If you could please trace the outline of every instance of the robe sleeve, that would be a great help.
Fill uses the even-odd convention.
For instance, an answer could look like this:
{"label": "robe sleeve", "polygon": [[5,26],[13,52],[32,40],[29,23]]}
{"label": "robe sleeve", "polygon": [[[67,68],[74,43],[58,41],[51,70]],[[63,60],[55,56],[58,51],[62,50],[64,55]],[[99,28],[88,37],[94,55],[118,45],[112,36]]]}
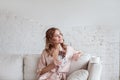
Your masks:
{"label": "robe sleeve", "polygon": [[37,66],[37,72],[41,71],[43,68],[47,66],[46,63],[47,65],[46,58],[46,51],[44,49],[39,59]]}

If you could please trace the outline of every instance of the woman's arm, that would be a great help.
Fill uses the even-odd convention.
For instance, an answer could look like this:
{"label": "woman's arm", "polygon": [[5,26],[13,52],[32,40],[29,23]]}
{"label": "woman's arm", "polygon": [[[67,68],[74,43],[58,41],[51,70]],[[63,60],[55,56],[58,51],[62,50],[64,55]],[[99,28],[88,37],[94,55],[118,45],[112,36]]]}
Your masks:
{"label": "woman's arm", "polygon": [[54,63],[52,63],[50,64],[44,68],[42,70],[40,74],[41,75],[52,70],[52,69],[56,67]]}
{"label": "woman's arm", "polygon": [[54,68],[56,67],[54,63],[52,63],[50,64],[42,69],[42,70],[37,73],[41,75],[43,74],[50,71]]}
{"label": "woman's arm", "polygon": [[[39,64],[40,69],[37,71],[37,74],[41,75],[45,73],[50,71],[61,64],[62,63],[58,60],[57,59],[58,53],[56,52],[53,54],[53,60],[54,58],[53,62],[47,65],[46,64],[45,60],[46,62],[45,58],[47,57],[44,55],[41,56]],[[54,50],[56,51],[58,50]],[[41,66],[42,66],[42,67],[41,68]]]}

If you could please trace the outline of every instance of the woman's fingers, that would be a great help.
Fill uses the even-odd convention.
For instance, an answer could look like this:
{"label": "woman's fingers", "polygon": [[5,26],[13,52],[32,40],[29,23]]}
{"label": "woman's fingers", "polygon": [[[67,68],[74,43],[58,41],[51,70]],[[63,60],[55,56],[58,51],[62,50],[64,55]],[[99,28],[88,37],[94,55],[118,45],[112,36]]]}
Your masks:
{"label": "woman's fingers", "polygon": [[77,61],[82,54],[83,53],[79,52],[74,54],[73,53],[72,60],[73,60]]}
{"label": "woman's fingers", "polygon": [[57,60],[54,61],[55,65],[61,65],[62,62],[61,62]]}

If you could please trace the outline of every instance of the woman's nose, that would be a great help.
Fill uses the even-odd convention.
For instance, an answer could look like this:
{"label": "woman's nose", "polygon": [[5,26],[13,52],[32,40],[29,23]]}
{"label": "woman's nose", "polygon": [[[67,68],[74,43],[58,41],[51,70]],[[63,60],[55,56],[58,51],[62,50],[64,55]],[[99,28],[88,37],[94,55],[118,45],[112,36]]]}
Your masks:
{"label": "woman's nose", "polygon": [[62,38],[61,34],[60,36],[59,34],[59,38]]}

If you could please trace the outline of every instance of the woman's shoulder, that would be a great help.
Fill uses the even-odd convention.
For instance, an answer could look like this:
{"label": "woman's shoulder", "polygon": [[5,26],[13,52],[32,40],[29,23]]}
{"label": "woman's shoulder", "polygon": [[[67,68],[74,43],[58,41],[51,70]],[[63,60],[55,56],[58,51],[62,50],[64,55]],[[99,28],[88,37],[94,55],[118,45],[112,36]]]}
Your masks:
{"label": "woman's shoulder", "polygon": [[47,49],[43,49],[41,55],[45,55],[44,56],[48,54],[46,50]]}
{"label": "woman's shoulder", "polygon": [[46,53],[46,50],[44,48],[42,51],[42,54]]}

